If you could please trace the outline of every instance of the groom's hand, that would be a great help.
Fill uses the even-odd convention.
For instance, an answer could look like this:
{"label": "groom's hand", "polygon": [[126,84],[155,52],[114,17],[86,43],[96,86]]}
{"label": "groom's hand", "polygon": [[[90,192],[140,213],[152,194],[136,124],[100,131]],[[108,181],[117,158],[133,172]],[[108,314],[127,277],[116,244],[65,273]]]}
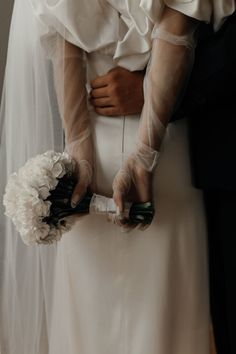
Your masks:
{"label": "groom's hand", "polygon": [[132,72],[126,69],[118,67],[109,71],[106,75],[98,77],[91,82],[92,91],[91,89],[90,101],[98,115],[110,116],[114,116],[138,114],[142,111],[144,101],[143,92],[143,87],[144,71],[136,71]]}

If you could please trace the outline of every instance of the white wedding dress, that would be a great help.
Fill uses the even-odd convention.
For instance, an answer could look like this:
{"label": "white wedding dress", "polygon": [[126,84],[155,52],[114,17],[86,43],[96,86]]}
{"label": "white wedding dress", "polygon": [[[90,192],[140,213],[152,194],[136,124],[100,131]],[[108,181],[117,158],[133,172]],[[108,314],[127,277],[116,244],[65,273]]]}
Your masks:
{"label": "white wedding dress", "polygon": [[[57,245],[45,250],[45,246],[29,249],[18,244],[20,256],[24,264],[26,255],[32,272],[31,279],[32,298],[26,305],[21,287],[18,282],[14,289],[17,294],[16,315],[26,317],[19,320],[20,342],[8,344],[9,338],[13,341],[18,339],[16,323],[8,339],[6,333],[2,340],[2,354],[190,354],[209,354],[209,322],[206,235],[202,196],[200,192],[192,187],[191,182],[187,137],[186,121],[183,119],[169,124],[154,182],[155,217],[151,226],[145,231],[135,231],[123,234],[118,227],[107,222],[106,217],[93,215],[85,217],[78,221],[72,231],[65,235]],[[153,21],[157,21],[162,4],[157,1],[101,1],[84,1],[68,0],[70,7],[69,16],[64,16],[63,8],[65,0],[50,2],[50,6],[46,7],[32,0],[35,19],[50,25],[51,18],[47,11],[55,14],[54,27],[60,32],[62,25],[66,27],[66,36],[68,40],[81,47],[87,52],[88,82],[118,65],[133,70],[139,70],[145,67],[149,59]],[[139,122],[139,116],[131,116],[112,118],[97,116],[90,108],[96,152],[96,183],[97,193],[112,196],[112,181],[122,163],[122,159],[133,150]],[[18,169],[18,164],[37,152],[43,152],[48,146],[39,144],[38,150],[25,155],[20,162],[12,163],[10,170]],[[14,312],[11,320],[5,311],[1,321],[14,322]],[[30,316],[36,318],[36,314],[39,321],[26,321]],[[49,32],[43,40],[49,40],[54,34]],[[30,283],[27,277],[25,289],[30,291]],[[14,273],[21,275],[14,262]],[[25,344],[29,335],[31,339],[30,346]]]}
{"label": "white wedding dress", "polygon": [[[195,352],[209,354],[208,335],[209,329],[205,227],[201,194],[191,186],[185,121],[180,121],[169,125],[163,151],[155,180],[156,215],[151,227],[144,232],[134,231],[129,234],[121,233],[119,229],[100,216],[89,216],[78,222],[72,231],[64,236],[58,247],[58,254],[56,272],[54,305],[50,330],[50,353],[113,354],[190,354]],[[132,147],[132,133],[137,127],[138,117],[129,117],[114,119],[94,117],[97,146],[97,180],[101,194],[111,194],[111,184],[119,165],[123,138],[126,152]],[[123,123],[126,127],[123,135]]]}

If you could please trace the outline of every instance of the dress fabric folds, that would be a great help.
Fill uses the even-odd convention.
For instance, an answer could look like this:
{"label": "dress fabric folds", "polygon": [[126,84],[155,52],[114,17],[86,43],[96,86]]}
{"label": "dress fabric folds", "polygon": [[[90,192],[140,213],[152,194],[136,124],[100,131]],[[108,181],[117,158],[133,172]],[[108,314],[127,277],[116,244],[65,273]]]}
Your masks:
{"label": "dress fabric folds", "polygon": [[[201,193],[191,187],[185,120],[169,125],[155,181],[156,218],[150,228],[144,232],[134,231],[129,234],[124,234],[115,226],[98,216],[89,216],[79,221],[75,228],[63,238],[58,247],[55,284],[54,289],[58,303],[54,303],[49,341],[50,353],[64,352],[89,354],[94,353],[140,354],[147,352],[152,354],[161,353],[189,354],[196,350],[202,353],[209,354],[208,333],[209,329],[205,227]],[[132,132],[137,129],[138,117],[124,117],[111,121],[103,117],[93,117],[95,128],[97,170],[96,179],[99,193],[110,195],[111,191],[110,187],[115,174],[121,163],[122,140],[125,154],[132,150]],[[62,339],[66,332],[66,342]]]}
{"label": "dress fabric folds", "polygon": [[[78,221],[72,231],[65,235],[58,244],[50,246],[25,247],[8,219],[1,216],[1,232],[4,236],[4,251],[0,254],[2,266],[0,276],[0,354],[190,354],[194,353],[209,354],[209,322],[206,235],[202,196],[191,184],[186,125],[186,120],[169,123],[154,181],[155,218],[151,226],[144,232],[136,230],[127,234],[101,216],[87,216]],[[2,196],[8,175],[19,168],[29,158],[50,149],[63,151],[63,133],[56,94],[53,84],[53,74],[50,56],[58,33],[68,41],[82,48],[86,54],[88,91],[91,80],[117,66],[121,66],[130,70],[140,70],[145,68],[150,57],[152,28],[159,18],[164,4],[175,7],[178,1],[130,0],[123,1],[79,0],[16,0],[12,22],[0,125],[1,129],[1,149],[0,153],[1,173],[0,191]],[[123,116],[111,118],[96,115],[91,106],[90,113],[95,149],[95,184],[97,193],[112,197],[112,182],[123,161],[134,149],[140,116]],[[200,1],[179,0],[180,7],[193,4],[193,16]]]}

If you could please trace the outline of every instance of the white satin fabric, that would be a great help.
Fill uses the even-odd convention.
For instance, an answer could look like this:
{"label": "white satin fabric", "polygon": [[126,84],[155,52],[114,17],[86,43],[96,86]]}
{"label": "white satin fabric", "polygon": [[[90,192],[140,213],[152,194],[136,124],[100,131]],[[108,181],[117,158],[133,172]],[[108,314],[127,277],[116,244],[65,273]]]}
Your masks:
{"label": "white satin fabric", "polygon": [[75,0],[30,0],[35,10],[36,15],[45,25],[45,32],[50,36],[54,33],[58,32],[69,41],[73,43],[89,53],[96,51],[100,51],[104,53],[112,53],[115,64],[131,70],[142,70],[146,65],[151,45],[151,33],[154,24],[158,23],[164,5],[174,9],[199,20],[209,22],[213,19],[215,29],[218,29],[226,17],[235,11],[235,0],[181,0],[143,0],[139,1],[127,0],[120,1],[110,0],[96,0],[90,1],[82,0],[75,2]]}
{"label": "white satin fabric", "polygon": [[[116,226],[109,224],[101,217],[89,216],[78,222],[75,228],[56,246],[27,248],[21,241],[10,222],[4,217],[1,209],[1,234],[4,251],[0,256],[1,271],[0,276],[0,350],[1,354],[176,354],[208,353],[208,298],[205,229],[201,194],[191,187],[185,121],[180,121],[169,125],[155,182],[156,217],[151,227],[145,232],[134,231],[130,234],[122,234]],[[87,52],[88,72],[88,81],[118,65],[134,70],[143,69],[148,62],[151,45],[151,34],[154,22],[158,21],[164,3],[160,1],[143,0],[139,2],[128,0],[124,1],[76,0],[16,0],[12,23],[0,124],[1,130],[0,164],[1,168],[0,192],[2,197],[7,176],[24,164],[27,159],[48,149],[62,150],[62,131],[57,100],[52,77],[52,66],[50,60],[45,58],[45,49],[53,49],[55,33],[58,33]],[[108,195],[112,193],[112,181],[124,158],[133,149],[138,126],[138,117],[126,117],[110,118],[96,116],[91,110],[96,151],[96,177],[97,192]],[[180,10],[188,6],[203,3],[199,0],[178,0],[169,5],[174,7],[178,3]],[[229,6],[224,8],[227,14],[233,8]]]}
{"label": "white satin fabric", "polygon": [[[48,339],[49,353],[92,354],[144,354],[190,354],[196,351],[203,354],[209,354],[209,322],[205,222],[203,212],[201,194],[192,187],[191,183],[185,121],[169,125],[155,181],[156,217],[151,227],[144,232],[135,231],[130,234],[124,234],[116,226],[107,223],[105,217],[89,216],[79,221],[74,229],[63,238],[57,249],[53,296]],[[88,73],[88,82],[118,65],[134,70],[142,69],[147,63],[151,46],[150,41],[153,23],[138,3],[109,1],[93,5],[94,16],[90,19],[90,30],[76,23],[75,27],[78,31],[70,30],[67,39],[80,46],[87,52]],[[112,182],[122,164],[122,160],[134,150],[140,117],[126,117],[108,118],[95,115],[91,107],[90,113],[93,129],[96,155],[95,176],[96,193],[112,196]],[[86,30],[92,34],[91,21],[95,21],[99,6],[103,6],[103,11],[108,12],[113,25],[108,33],[100,22],[94,22],[98,39],[86,38]],[[79,8],[76,16],[86,17],[86,12],[79,12]],[[64,12],[59,12],[56,17],[62,16]],[[69,28],[70,22],[64,27]]]}
{"label": "white satin fabric", "polygon": [[[155,179],[156,216],[151,227],[144,232],[134,231],[129,234],[122,233],[115,225],[107,223],[106,219],[98,216],[88,216],[78,222],[73,230],[65,236],[58,246],[57,261],[55,275],[53,308],[49,334],[49,354],[67,353],[73,354],[111,354],[190,354],[194,352],[209,354],[209,322],[207,269],[205,225],[201,193],[191,186],[188,151],[185,120],[169,125]],[[112,195],[111,184],[118,169],[121,165],[123,152],[128,155],[134,148],[134,134],[138,127],[138,117],[123,117],[112,119],[93,115],[95,133],[96,149],[96,179],[98,192],[107,195]]]}

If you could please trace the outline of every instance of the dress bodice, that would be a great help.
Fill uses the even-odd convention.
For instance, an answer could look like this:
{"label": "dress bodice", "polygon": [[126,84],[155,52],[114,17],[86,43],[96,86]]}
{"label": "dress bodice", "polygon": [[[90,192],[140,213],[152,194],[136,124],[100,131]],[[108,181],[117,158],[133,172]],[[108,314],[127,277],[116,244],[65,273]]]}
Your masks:
{"label": "dress bodice", "polygon": [[153,12],[153,8],[143,7],[143,1],[140,2],[128,0],[124,1],[104,0],[93,0],[91,5],[91,1],[83,0],[78,1],[72,0],[62,0],[57,2],[50,0],[31,0],[35,8],[37,17],[41,19],[45,26],[44,30],[48,37],[58,32],[69,41],[78,46],[88,53],[99,51],[101,53],[113,56],[114,62],[119,65],[131,70],[141,70],[146,66],[149,56],[151,45],[151,34],[155,19],[150,17],[151,12],[156,14],[160,13],[160,2],[156,1],[158,10]]}
{"label": "dress bodice", "polygon": [[235,9],[235,0],[121,0],[30,0],[35,10],[36,15],[44,25],[44,30],[49,36],[59,32],[64,38],[78,46],[89,53],[97,51],[113,56],[115,64],[131,70],[142,70],[146,65],[149,57],[151,45],[151,35],[154,24],[158,23],[164,4],[170,7],[200,20],[206,21],[210,21],[212,17],[215,19],[215,26],[218,27],[224,17],[230,15]]}

